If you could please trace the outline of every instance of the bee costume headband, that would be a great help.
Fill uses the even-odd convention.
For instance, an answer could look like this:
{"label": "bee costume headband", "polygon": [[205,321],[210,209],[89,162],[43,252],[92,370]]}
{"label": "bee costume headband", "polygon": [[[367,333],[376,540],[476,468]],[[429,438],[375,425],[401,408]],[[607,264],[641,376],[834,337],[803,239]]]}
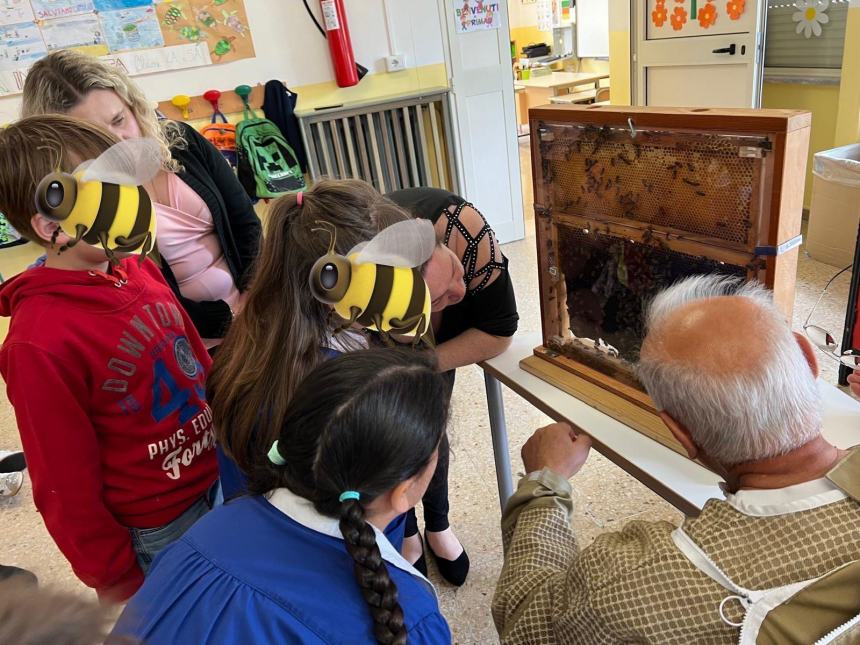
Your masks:
{"label": "bee costume headband", "polygon": [[330,222],[318,221],[317,231],[326,232],[330,237],[329,251],[314,264],[310,277],[310,289],[315,298],[331,307],[345,321],[334,332],[338,333],[357,323],[368,330],[378,332],[388,341],[390,334],[412,337],[416,345],[422,340],[433,346],[432,329],[430,322],[431,296],[419,267],[432,256],[437,243],[433,224],[426,220],[415,219],[397,223],[384,229],[371,240],[357,245],[344,256],[335,253],[336,229]]}
{"label": "bee costume headband", "polygon": [[161,168],[159,143],[152,139],[142,138],[126,140],[115,144],[94,160],[84,162],[71,173],[55,172],[42,179],[37,188],[35,198],[37,212],[59,225],[54,238],[61,230],[72,239],[60,248],[60,253],[82,241],[88,244],[101,246],[112,263],[118,263],[115,251],[132,252],[140,249],[141,262],[154,245],[156,228],[154,208],[148,194],[142,185],[154,178]]}

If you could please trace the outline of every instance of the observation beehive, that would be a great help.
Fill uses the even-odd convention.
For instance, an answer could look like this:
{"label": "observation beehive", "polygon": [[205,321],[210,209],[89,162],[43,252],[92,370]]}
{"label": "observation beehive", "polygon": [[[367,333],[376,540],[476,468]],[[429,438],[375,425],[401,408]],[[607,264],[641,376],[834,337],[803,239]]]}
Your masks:
{"label": "observation beehive", "polygon": [[811,114],[797,111],[737,109],[728,110],[591,106],[548,106],[529,110],[530,120],[543,342],[522,364],[523,368],[568,391],[674,449],[679,450],[632,371],[644,334],[644,311],[653,295],[686,275],[718,273],[758,280],[774,291],[775,301],[790,319],[793,304]]}

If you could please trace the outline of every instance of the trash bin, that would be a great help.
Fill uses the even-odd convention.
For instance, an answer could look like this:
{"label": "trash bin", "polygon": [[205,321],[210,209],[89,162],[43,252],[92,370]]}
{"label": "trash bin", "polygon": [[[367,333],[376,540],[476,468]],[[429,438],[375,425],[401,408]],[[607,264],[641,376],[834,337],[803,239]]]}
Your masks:
{"label": "trash bin", "polygon": [[807,235],[807,250],[812,258],[831,265],[842,267],[853,263],[860,221],[860,143],[820,152],[814,155],[812,196]]}

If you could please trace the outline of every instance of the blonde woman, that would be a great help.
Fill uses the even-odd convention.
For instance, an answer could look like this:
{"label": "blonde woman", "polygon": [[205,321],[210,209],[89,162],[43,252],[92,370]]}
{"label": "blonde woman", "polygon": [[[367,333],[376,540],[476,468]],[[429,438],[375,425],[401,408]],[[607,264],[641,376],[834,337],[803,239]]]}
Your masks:
{"label": "blonde woman", "polygon": [[23,117],[57,112],[78,117],[106,128],[121,139],[151,137],[161,141],[163,170],[147,188],[155,204],[158,221],[157,249],[164,278],[178,297],[210,351],[220,343],[242,302],[259,246],[261,227],[250,200],[227,163],[213,146],[187,124],[168,120],[159,123],[153,109],[141,90],[122,72],[95,58],[72,51],[56,51],[36,63],[28,74],[23,93]]}

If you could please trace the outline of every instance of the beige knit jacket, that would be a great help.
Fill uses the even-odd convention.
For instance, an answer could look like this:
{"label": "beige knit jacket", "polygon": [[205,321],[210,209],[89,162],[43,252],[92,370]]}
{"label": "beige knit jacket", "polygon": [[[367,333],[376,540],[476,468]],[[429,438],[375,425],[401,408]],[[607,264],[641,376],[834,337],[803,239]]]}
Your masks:
{"label": "beige knit jacket", "polygon": [[[590,547],[580,551],[570,525],[572,507],[570,483],[546,469],[535,480],[524,478],[506,508],[502,522],[505,561],[493,602],[493,617],[503,644],[583,643],[588,644],[632,643],[729,644],[738,641],[738,630],[723,623],[717,609],[729,592],[694,567],[672,542],[671,533],[676,527],[667,522],[632,521],[622,531],[600,535]],[[768,517],[747,516],[723,500],[709,499],[699,517],[686,519],[682,528],[734,582],[748,589],[765,589],[820,576],[842,564],[860,558],[860,503],[850,497],[812,509]],[[860,491],[860,471],[849,476]]]}

